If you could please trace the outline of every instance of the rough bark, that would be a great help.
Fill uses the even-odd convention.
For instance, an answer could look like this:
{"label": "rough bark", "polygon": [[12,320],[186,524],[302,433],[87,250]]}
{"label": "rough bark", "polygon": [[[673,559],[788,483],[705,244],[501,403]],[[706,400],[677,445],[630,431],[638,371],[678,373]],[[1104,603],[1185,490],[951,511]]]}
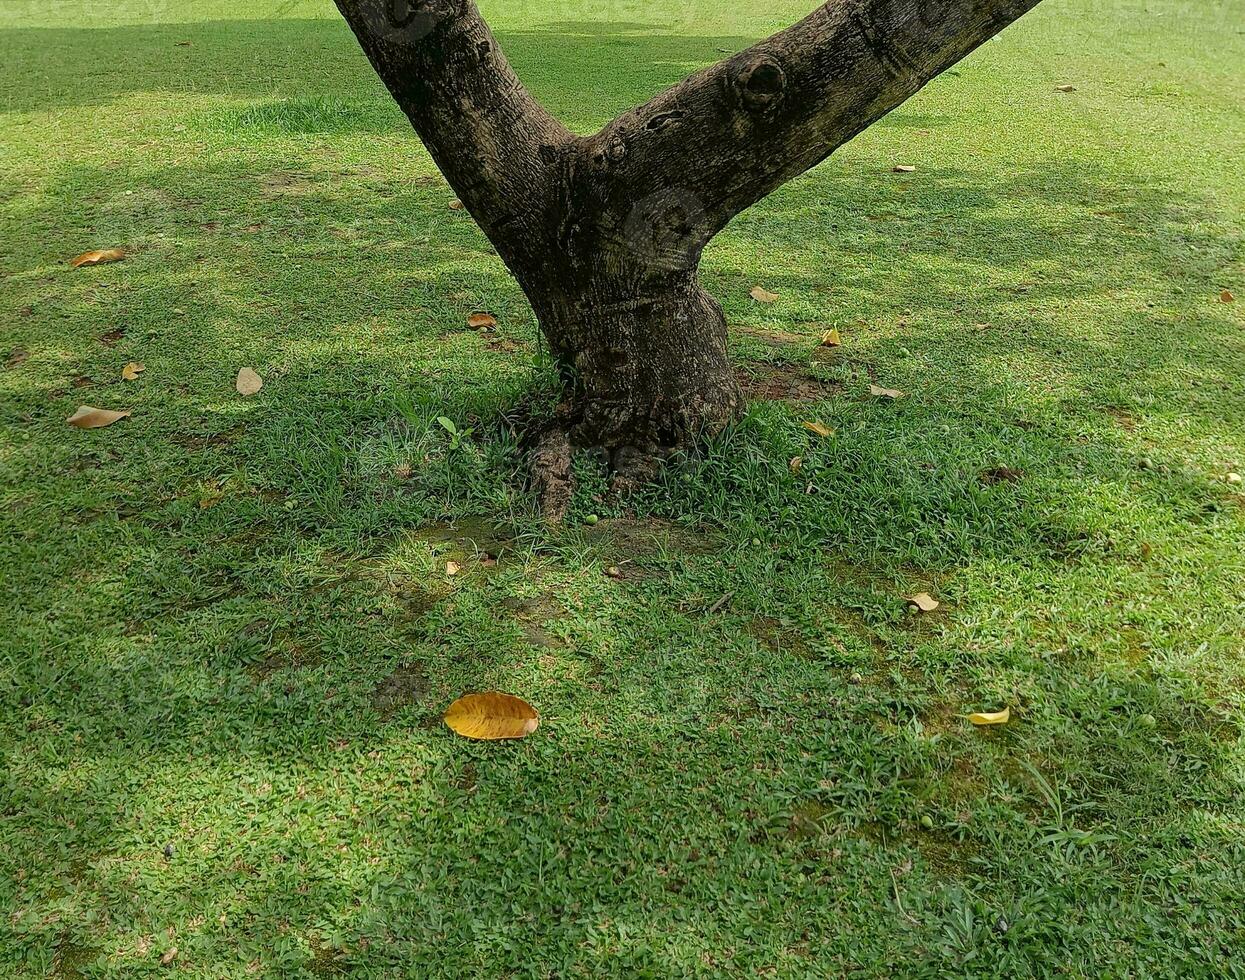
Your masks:
{"label": "rough bark", "polygon": [[448,180],[526,293],[568,381],[568,399],[535,450],[540,487],[552,512],[569,494],[569,453],[579,446],[605,449],[623,487],[648,477],[659,459],[702,435],[718,432],[740,412],[743,402],[726,354],[726,327],[719,306],[699,285],[697,271],[703,247],[732,217],[817,163],[1032,7],[1039,0],[832,0],[792,27],[678,84],[587,137],[574,136],[543,109],[519,82],[472,0],[336,0],[366,53]]}

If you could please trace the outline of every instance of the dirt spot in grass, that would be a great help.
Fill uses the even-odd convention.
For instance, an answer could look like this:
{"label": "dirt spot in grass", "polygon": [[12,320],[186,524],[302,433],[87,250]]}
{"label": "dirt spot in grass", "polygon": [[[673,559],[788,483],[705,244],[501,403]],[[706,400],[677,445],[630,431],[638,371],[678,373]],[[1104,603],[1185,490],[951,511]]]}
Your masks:
{"label": "dirt spot in grass", "polygon": [[447,557],[480,561],[499,561],[505,553],[513,549],[513,536],[500,526],[482,518],[463,518],[453,522],[432,525],[415,532],[414,537],[444,551]]}
{"label": "dirt spot in grass", "polygon": [[86,976],[84,970],[94,964],[100,956],[99,951],[73,943],[66,934],[62,934],[57,943],[54,953],[50,976],[59,980],[77,980]]}
{"label": "dirt spot in grass", "polygon": [[738,326],[733,328],[734,332],[757,340],[771,347],[780,348],[796,345],[810,346],[812,341],[807,337],[778,329],[769,329],[751,326]]}
{"label": "dirt spot in grass", "polygon": [[226,446],[232,443],[236,437],[234,432],[199,435],[175,434],[169,437],[169,441],[180,448],[192,451],[200,451],[204,449]]}
{"label": "dirt spot in grass", "polygon": [[745,628],[746,632],[765,647],[773,652],[792,654],[804,659],[811,659],[811,654],[798,628],[773,617],[759,616],[753,618]]}
{"label": "dirt spot in grass", "polygon": [[410,582],[406,582],[396,588],[395,603],[400,609],[402,617],[409,620],[421,618],[431,611],[440,600],[440,595],[418,584]]}
{"label": "dirt spot in grass", "polygon": [[801,841],[817,837],[824,833],[830,812],[828,808],[815,801],[807,801],[794,808],[782,837],[788,841]]}
{"label": "dirt spot in grass", "polygon": [[524,599],[510,597],[502,601],[502,606],[513,614],[527,642],[537,647],[557,648],[565,645],[563,641],[546,630],[545,626],[552,621],[562,618],[565,612],[556,602],[547,597]]}
{"label": "dirt spot in grass", "polygon": [[118,327],[99,335],[98,339],[106,346],[113,346],[124,338],[126,331],[124,327]]}
{"label": "dirt spot in grass", "polygon": [[1105,410],[1124,431],[1132,432],[1137,429],[1137,421],[1131,414],[1122,408],[1114,407],[1109,407]]}
{"label": "dirt spot in grass", "polygon": [[17,367],[26,361],[29,357],[29,352],[23,348],[19,347],[15,347],[7,355],[5,361],[5,369],[11,369]]}
{"label": "dirt spot in grass", "polygon": [[979,481],[985,486],[1016,482],[1024,478],[1026,472],[1022,469],[1006,466],[996,466],[985,469],[979,473]]}
{"label": "dirt spot in grass", "polygon": [[736,378],[748,400],[767,401],[807,402],[828,399],[841,391],[841,385],[819,379],[800,366],[787,364],[783,365],[751,365],[737,369]]}
{"label": "dirt spot in grass", "polygon": [[454,781],[457,788],[467,793],[474,792],[478,784],[478,779],[477,768],[474,762],[468,761]]}
{"label": "dirt spot in grass", "polygon": [[589,541],[602,546],[609,560],[608,565],[620,567],[627,578],[635,568],[628,563],[665,554],[680,555],[703,555],[716,551],[719,545],[712,537],[689,527],[661,519],[614,518],[600,521],[597,525],[585,529],[584,534]]}
{"label": "dirt spot in grass", "polygon": [[425,673],[419,667],[407,665],[398,668],[376,685],[371,697],[372,706],[383,716],[387,717],[403,706],[418,703],[427,691],[427,682]]}
{"label": "dirt spot in grass", "polygon": [[314,193],[321,188],[316,182],[301,174],[281,172],[275,172],[260,179],[260,191],[266,196],[304,196]]}
{"label": "dirt spot in grass", "polygon": [[318,665],[322,659],[320,652],[297,641],[284,637],[273,645],[262,659],[248,667],[247,671],[256,682],[261,681],[283,671],[296,671],[309,669]]}

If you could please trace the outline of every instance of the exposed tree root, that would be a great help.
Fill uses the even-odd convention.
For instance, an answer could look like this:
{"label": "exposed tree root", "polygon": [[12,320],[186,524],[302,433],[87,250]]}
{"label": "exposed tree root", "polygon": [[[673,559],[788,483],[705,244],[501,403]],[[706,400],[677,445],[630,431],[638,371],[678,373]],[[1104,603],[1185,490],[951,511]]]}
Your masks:
{"label": "exposed tree root", "polygon": [[546,521],[557,523],[564,518],[572,499],[574,488],[572,469],[573,450],[568,429],[559,423],[543,430],[536,439],[530,457],[533,484],[541,513]]}

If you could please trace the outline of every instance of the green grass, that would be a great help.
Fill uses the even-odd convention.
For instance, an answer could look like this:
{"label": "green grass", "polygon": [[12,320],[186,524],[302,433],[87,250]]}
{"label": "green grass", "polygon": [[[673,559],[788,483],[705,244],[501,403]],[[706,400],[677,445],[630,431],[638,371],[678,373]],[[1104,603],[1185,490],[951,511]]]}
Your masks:
{"label": "green grass", "polygon": [[[1245,497],[1225,477],[1245,469],[1245,302],[1218,302],[1225,287],[1245,299],[1245,35],[1235,0],[1049,1],[821,166],[735,221],[705,255],[704,279],[725,306],[744,370],[801,369],[825,383],[817,403],[764,402],[701,458],[679,464],[627,514],[594,501],[604,476],[587,462],[570,525],[554,532],[536,521],[506,411],[551,396],[529,307],[383,91],[329,3],[13,4],[0,11],[0,261],[4,299],[0,355],[29,354],[0,373],[0,975],[17,977],[252,976],[1216,976],[1245,974]],[[570,126],[585,133],[684,74],[797,18],[812,2],[492,2],[483,4],[522,77]],[[459,693],[496,687],[524,696],[543,712],[541,729],[522,743],[471,744],[448,733],[439,715]],[[63,421],[81,402],[135,412],[111,429],[76,432]],[[121,264],[72,271],[68,257],[115,244],[133,250]],[[495,311],[501,345],[465,330],[466,313]],[[976,731],[962,715],[1009,705],[1008,727]],[[902,597],[927,589],[943,601],[934,615],[908,616]],[[813,360],[817,338],[835,325],[846,341],[838,357]],[[243,364],[267,380],[253,400],[231,387]],[[896,404],[868,400],[870,380],[909,392]],[[821,442],[799,426],[811,417],[838,429]],[[781,294],[772,307],[748,299],[756,283]],[[454,447],[438,415],[473,433]],[[126,360],[146,362],[138,382],[118,379]],[[1022,469],[1020,480],[982,481],[985,470]]]}

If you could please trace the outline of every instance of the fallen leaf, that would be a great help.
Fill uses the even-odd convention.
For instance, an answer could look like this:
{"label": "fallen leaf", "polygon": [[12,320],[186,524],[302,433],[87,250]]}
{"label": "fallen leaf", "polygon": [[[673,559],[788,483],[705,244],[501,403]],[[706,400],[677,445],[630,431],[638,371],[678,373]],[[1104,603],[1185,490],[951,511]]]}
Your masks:
{"label": "fallen leaf", "polygon": [[941,604],[927,592],[922,592],[910,597],[909,602],[914,605],[922,612],[934,612]]}
{"label": "fallen leaf", "polygon": [[904,397],[905,393],[900,390],[881,387],[875,384],[869,384],[869,392],[871,396],[892,399],[898,399]]}
{"label": "fallen leaf", "polygon": [[1243,478],[1241,474],[1234,472],[1229,472],[1226,476],[1226,480],[1229,484],[1236,485],[1241,485],[1243,481]]}
{"label": "fallen leaf", "polygon": [[818,420],[814,421],[803,421],[802,426],[808,431],[822,438],[827,438],[833,435],[835,430]]}
{"label": "fallen leaf", "polygon": [[1230,290],[1224,289],[1220,295],[1220,301],[1223,303],[1231,303],[1235,301],[1235,296]]}
{"label": "fallen leaf", "polygon": [[122,379],[128,381],[136,380],[138,375],[145,370],[145,365],[140,362],[128,362],[123,368],[121,374]]}
{"label": "fallen leaf", "polygon": [[1000,725],[1008,723],[1010,719],[1010,708],[1005,708],[1000,711],[994,712],[983,712],[973,713],[967,716],[969,721],[973,724],[979,726],[983,726]]}
{"label": "fallen leaf", "polygon": [[823,334],[820,345],[824,347],[837,347],[841,346],[841,338],[838,329],[831,329]]}
{"label": "fallen leaf", "polygon": [[980,323],[974,324],[973,329],[978,332],[984,332],[990,328],[991,324],[987,322],[988,323]]}
{"label": "fallen leaf", "polygon": [[1056,92],[1067,93],[1075,92],[1077,90],[1075,86],[1069,84],[1065,84],[1054,87]]}
{"label": "fallen leaf", "polygon": [[539,714],[531,705],[519,698],[502,692],[493,691],[482,693],[465,695],[451,704],[444,715],[444,721],[455,733],[468,738],[480,740],[512,739],[526,737],[539,727]]}
{"label": "fallen leaf", "polygon": [[750,292],[750,296],[756,301],[762,303],[773,303],[779,298],[778,294],[770,292],[758,285],[754,287]]}
{"label": "fallen leaf", "polygon": [[793,474],[799,474],[802,469],[803,461],[801,456],[795,456],[790,460],[789,465],[790,472]]}
{"label": "fallen leaf", "polygon": [[916,172],[917,167],[908,165],[898,165],[893,168],[893,173],[912,173]]}
{"label": "fallen leaf", "polygon": [[109,248],[111,249],[94,250],[83,253],[72,259],[70,265],[75,268],[104,264],[119,261],[125,258],[126,254],[124,250],[119,248]]}
{"label": "fallen leaf", "polygon": [[454,560],[446,561],[445,572],[447,576],[456,576],[461,572],[462,566]]}
{"label": "fallen leaf", "polygon": [[6,368],[13,368],[21,364],[27,360],[29,356],[29,352],[22,348],[18,347],[11,350],[6,359]]}
{"label": "fallen leaf", "polygon": [[251,396],[257,393],[263,386],[263,380],[254,370],[248,367],[243,367],[239,371],[236,381],[236,389],[242,396]]}
{"label": "fallen leaf", "polygon": [[615,579],[622,579],[622,570],[617,566],[609,566],[604,570],[604,574],[608,577]]}
{"label": "fallen leaf", "polygon": [[90,429],[108,426],[132,414],[129,410],[120,412],[83,405],[78,408],[66,421],[69,425],[82,429]]}
{"label": "fallen leaf", "polygon": [[179,952],[178,947],[175,946],[168,949],[160,958],[160,964],[163,966],[168,966],[175,960]]}
{"label": "fallen leaf", "polygon": [[448,206],[450,210],[458,211],[464,209],[463,202],[456,198],[449,202]]}
{"label": "fallen leaf", "polygon": [[486,312],[474,312],[468,315],[467,320],[468,326],[473,329],[493,330],[497,325],[497,320],[493,314]]}

